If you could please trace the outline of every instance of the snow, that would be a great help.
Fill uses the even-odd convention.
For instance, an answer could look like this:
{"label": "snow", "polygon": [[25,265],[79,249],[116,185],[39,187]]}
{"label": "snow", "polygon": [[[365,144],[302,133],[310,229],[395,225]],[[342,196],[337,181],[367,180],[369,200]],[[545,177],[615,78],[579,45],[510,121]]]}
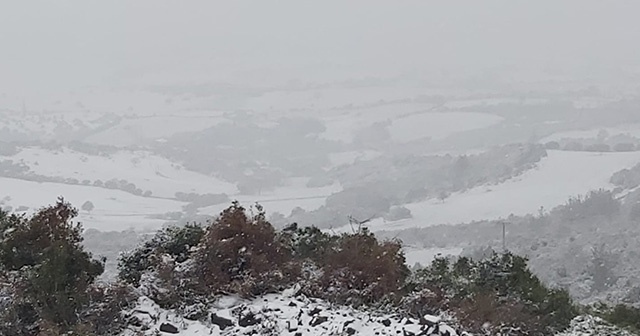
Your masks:
{"label": "snow", "polygon": [[362,151],[350,151],[334,153],[329,154],[330,166],[326,168],[333,168],[344,165],[350,165],[358,161],[366,161],[374,159],[383,154],[377,151],[369,150],[364,150]]}
{"label": "snow", "polygon": [[613,127],[600,128],[594,129],[571,130],[569,131],[559,132],[551,135],[540,140],[540,143],[545,143],[551,141],[559,141],[563,139],[592,139],[597,137],[601,130],[607,131],[609,137],[620,135],[627,135],[635,137],[640,137],[640,124],[634,123],[632,124],[625,124]]}
{"label": "snow", "polygon": [[111,190],[88,186],[71,185],[55,183],[41,183],[9,178],[0,177],[0,197],[10,196],[4,205],[11,206],[15,209],[20,206],[28,206],[30,211],[34,211],[48,204],[54,203],[58,197],[62,196],[73,205],[78,207],[86,201],[91,201],[95,207],[90,213],[81,210],[77,220],[83,223],[84,228],[92,228],[105,231],[116,230],[125,230],[131,228],[143,230],[158,229],[165,221],[147,218],[149,215],[180,211],[184,203],[176,201],[163,199],[139,197],[119,190]]}
{"label": "snow", "polygon": [[487,220],[505,218],[512,214],[517,215],[536,214],[541,206],[548,210],[567,201],[569,197],[586,194],[590,191],[600,189],[614,189],[609,180],[612,174],[622,169],[631,167],[640,162],[640,152],[620,153],[598,153],[555,151],[548,151],[548,157],[542,160],[536,168],[498,185],[477,187],[465,192],[453,194],[443,202],[433,199],[405,205],[412,212],[413,218],[394,222],[385,222],[381,219],[374,220],[367,225],[374,231],[403,229],[417,227],[426,227],[439,224],[454,224],[465,223],[477,220]]}
{"label": "snow", "polygon": [[130,151],[122,150],[108,156],[89,155],[71,150],[67,148],[55,152],[37,147],[30,147],[22,149],[17,155],[3,158],[27,164],[31,171],[39,175],[54,177],[74,178],[80,181],[87,180],[93,181],[100,180],[104,182],[113,178],[126,180],[144,191],[148,190],[152,191],[154,196],[173,198],[176,192],[215,193],[235,194],[238,190],[234,184],[212,177],[190,171],[181,166],[163,157],[144,151]]}
{"label": "snow", "polygon": [[346,110],[339,110],[328,113],[324,112],[320,119],[325,123],[326,131],[319,135],[321,138],[348,143],[352,142],[358,132],[376,123],[387,123],[394,119],[413,113],[430,109],[432,106],[428,104],[406,103],[400,104],[393,104],[362,108],[353,108]]}
{"label": "snow", "polygon": [[634,336],[635,334],[617,327],[611,325],[607,323],[601,318],[589,315],[582,315],[572,319],[569,329],[561,333],[557,334],[557,336],[598,336],[602,335],[613,336]]}
{"label": "snow", "polygon": [[403,248],[405,256],[406,263],[409,267],[413,267],[414,265],[419,264],[425,266],[429,265],[436,257],[440,256],[444,257],[449,256],[458,256],[462,253],[463,249],[454,247],[455,248],[424,248],[418,247],[408,246]]}
{"label": "snow", "polygon": [[[418,320],[382,313],[356,310],[352,308],[336,306],[320,300],[294,295],[295,291],[285,291],[281,293],[265,295],[252,300],[243,300],[233,296],[223,296],[209,313],[228,321],[230,325],[222,328],[215,324],[185,319],[174,311],[162,309],[147,297],[141,297],[131,313],[142,321],[149,329],[141,333],[137,328],[131,326],[119,336],[156,335],[162,324],[168,323],[178,328],[178,336],[214,335],[245,335],[249,334],[268,335],[302,335],[311,336],[352,334],[353,335],[401,335],[407,332],[424,335],[443,335],[456,336],[457,332],[446,324],[442,317],[426,315],[425,319],[429,325],[420,325]],[[254,325],[239,326],[239,318],[252,312],[260,321]]]}
{"label": "snow", "polygon": [[445,138],[452,134],[477,129],[485,128],[501,122],[502,118],[491,114],[467,112],[458,112],[442,113],[430,112],[426,113],[415,114],[394,120],[389,128],[392,138],[395,142],[404,143],[424,138],[439,139]]}
{"label": "snow", "polygon": [[99,133],[92,135],[85,139],[86,142],[96,144],[123,147],[143,143],[144,141],[167,137],[180,133],[200,131],[230,121],[220,116],[223,112],[212,112],[211,115],[195,116],[184,115],[154,116],[128,118],[124,119],[117,125]]}
{"label": "snow", "polygon": [[[342,190],[341,184],[336,183],[325,187],[311,188],[307,187],[308,178],[291,178],[286,185],[276,188],[271,191],[264,192],[259,195],[234,195],[232,198],[247,206],[258,203],[263,206],[267,214],[271,214],[277,212],[284,215],[289,215],[293,209],[298,207],[308,211],[316,210],[324,205],[327,197]],[[216,215],[228,206],[228,204],[220,204],[199,209],[201,214],[210,215]]]}
{"label": "snow", "polygon": [[254,98],[249,99],[244,103],[243,108],[259,111],[272,109],[290,111],[296,111],[301,109],[323,111],[334,109],[349,107],[361,107],[373,104],[380,104],[386,102],[410,99],[429,93],[428,89],[417,87],[391,87],[381,86],[375,87],[336,88],[315,89],[295,91],[274,91],[266,93]]}

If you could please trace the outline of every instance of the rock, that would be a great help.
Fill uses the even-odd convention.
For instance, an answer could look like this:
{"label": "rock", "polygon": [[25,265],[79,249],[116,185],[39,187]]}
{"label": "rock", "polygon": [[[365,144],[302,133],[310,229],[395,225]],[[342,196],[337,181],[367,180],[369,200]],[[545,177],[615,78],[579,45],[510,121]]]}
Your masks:
{"label": "rock", "polygon": [[141,319],[135,316],[132,316],[128,319],[127,324],[136,327],[141,327],[142,325],[143,324]]}
{"label": "rock", "polygon": [[207,312],[202,310],[200,310],[196,311],[190,312],[184,315],[184,318],[191,321],[196,321],[200,320],[206,316],[207,314]]}
{"label": "rock", "polygon": [[313,309],[314,310],[309,311],[308,315],[311,316],[313,316],[318,314],[323,311],[321,310],[323,309],[321,309],[317,307]]}
{"label": "rock", "polygon": [[310,323],[311,328],[312,327],[315,327],[319,325],[328,321],[328,317],[324,316],[315,316]]}
{"label": "rock", "polygon": [[391,323],[390,319],[385,319],[380,322],[386,327],[388,327],[392,324]]}
{"label": "rock", "polygon": [[357,332],[356,331],[354,328],[348,327],[349,328],[345,329],[345,333],[348,335],[353,335]]}
{"label": "rock", "polygon": [[298,305],[294,302],[292,301],[287,305],[290,307],[295,307]]}
{"label": "rock", "polygon": [[211,323],[215,324],[216,325],[221,329],[219,330],[224,330],[228,327],[233,327],[234,325],[233,321],[229,319],[227,319],[223,317],[217,316],[217,314],[213,313],[211,315]]}
{"label": "rock", "polygon": [[161,332],[173,334],[178,334],[179,332],[178,328],[173,325],[169,323],[162,323],[159,329]]}
{"label": "rock", "polygon": [[251,313],[250,313],[240,318],[238,322],[239,326],[244,327],[252,326],[257,324],[261,322],[261,319],[257,318],[256,318],[255,314]]}
{"label": "rock", "polygon": [[288,332],[294,332],[298,330],[298,325],[297,320],[292,320],[294,321],[286,321],[287,329]]}

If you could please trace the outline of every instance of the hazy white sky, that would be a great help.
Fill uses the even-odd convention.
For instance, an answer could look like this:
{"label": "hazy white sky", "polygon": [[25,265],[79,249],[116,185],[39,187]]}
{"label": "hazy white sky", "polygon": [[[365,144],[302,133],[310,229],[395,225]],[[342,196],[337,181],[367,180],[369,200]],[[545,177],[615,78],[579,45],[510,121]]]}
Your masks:
{"label": "hazy white sky", "polygon": [[597,0],[555,1],[198,1],[10,1],[0,0],[0,92],[25,92],[74,88],[83,85],[102,85],[142,83],[187,83],[195,81],[250,83],[276,83],[297,78],[303,80],[393,75],[418,71],[460,71],[499,66],[516,68],[575,65],[637,65],[640,48],[639,1],[601,1]]}

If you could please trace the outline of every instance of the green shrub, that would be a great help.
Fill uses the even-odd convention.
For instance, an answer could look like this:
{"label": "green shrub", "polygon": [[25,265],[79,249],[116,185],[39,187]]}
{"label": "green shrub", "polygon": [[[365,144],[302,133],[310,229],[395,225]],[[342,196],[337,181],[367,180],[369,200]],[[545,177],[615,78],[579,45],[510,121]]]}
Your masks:
{"label": "green shrub", "polygon": [[66,330],[77,322],[79,312],[86,307],[89,301],[87,289],[104,270],[104,260],[96,260],[82,247],[82,226],[71,221],[77,216],[77,210],[60,198],[56,204],[40,210],[30,218],[17,216],[0,215],[0,224],[2,240],[0,242],[0,268],[12,273],[11,284],[16,290],[15,299],[18,311],[31,310],[37,312],[38,319]]}
{"label": "green shrub", "polygon": [[605,313],[603,317],[609,322],[623,328],[628,328],[636,332],[640,331],[640,309],[620,304],[614,307]]}
{"label": "green shrub", "polygon": [[[461,321],[466,319],[473,323],[468,327],[476,328],[478,323],[487,322],[496,323],[521,329],[525,328],[534,335],[543,335],[549,332],[562,330],[569,326],[570,321],[578,314],[578,309],[573,303],[567,291],[562,289],[548,289],[528,268],[526,258],[509,253],[498,254],[494,253],[486,259],[476,261],[463,257],[453,262],[445,258],[436,258],[429,267],[418,271],[412,281],[414,291],[435,286],[445,292],[450,300],[450,304],[460,315]],[[476,305],[488,305],[494,308],[483,311]],[[496,303],[511,308],[506,310],[496,308]],[[486,317],[491,319],[485,321],[478,321]],[[514,315],[508,315],[511,310]],[[547,328],[542,331],[541,326]]]}
{"label": "green shrub", "polygon": [[121,254],[118,264],[119,275],[119,279],[128,283],[138,286],[142,275],[145,271],[150,270],[159,264],[163,253],[172,256],[178,263],[186,261],[190,256],[190,251],[199,244],[204,234],[204,230],[201,226],[194,224],[188,224],[182,227],[168,227],[158,232],[151,240],[146,242],[141,246],[132,251]]}

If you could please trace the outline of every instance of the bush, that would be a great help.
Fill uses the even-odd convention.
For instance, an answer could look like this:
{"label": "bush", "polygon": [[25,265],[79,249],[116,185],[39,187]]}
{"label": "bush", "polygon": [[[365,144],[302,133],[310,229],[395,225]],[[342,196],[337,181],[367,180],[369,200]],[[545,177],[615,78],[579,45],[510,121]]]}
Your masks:
{"label": "bush", "polygon": [[560,214],[561,219],[568,221],[574,221],[587,218],[593,218],[602,217],[610,219],[619,214],[621,205],[619,201],[615,198],[615,194],[610,191],[601,189],[599,190],[589,192],[586,197],[573,197],[563,206],[558,207],[552,211]]}
{"label": "bush", "polygon": [[[527,268],[527,259],[510,253],[499,254],[494,253],[486,259],[475,261],[464,257],[452,262],[444,258],[436,258],[428,268],[418,271],[412,281],[412,287],[414,291],[435,286],[447,294],[451,307],[463,324],[473,332],[479,332],[484,322],[488,322],[495,328],[511,328],[527,332],[531,335],[542,335],[565,329],[578,312],[567,291],[560,289],[549,289]],[[494,333],[501,330],[495,329]]]}
{"label": "bush", "polygon": [[300,273],[298,264],[294,262],[291,249],[283,243],[273,227],[266,219],[261,207],[257,206],[257,213],[249,217],[244,208],[235,201],[232,206],[222,212],[207,230],[195,258],[198,282],[206,288],[210,294],[221,290],[237,292],[245,296],[255,296],[279,290],[292,283]]}
{"label": "bush", "polygon": [[634,307],[630,307],[625,305],[620,304],[611,309],[602,316],[609,322],[623,328],[628,328],[636,332],[640,330],[640,309]]}
{"label": "bush", "polygon": [[60,198],[55,205],[42,209],[31,217],[0,215],[0,243],[0,267],[12,274],[11,285],[15,290],[15,304],[12,310],[19,312],[28,311],[37,313],[38,319],[57,327],[66,330],[78,322],[78,313],[88,305],[89,301],[87,290],[93,282],[104,270],[104,260],[100,261],[93,259],[90,253],[84,251],[82,244],[82,226],[71,222],[77,215],[77,210]]}
{"label": "bush", "polygon": [[150,270],[157,266],[161,259],[164,253],[174,258],[176,262],[180,263],[185,261],[189,258],[191,249],[198,245],[204,235],[204,230],[201,226],[194,224],[188,224],[183,227],[168,227],[158,232],[153,238],[131,252],[123,253],[120,257],[118,265],[119,273],[119,279],[127,283],[138,286],[142,275],[145,271]]}
{"label": "bush", "polygon": [[364,228],[359,232],[352,234],[344,234],[337,239],[336,248],[330,250],[324,261],[321,265],[323,272],[320,282],[321,297],[324,297],[334,302],[358,305],[363,304],[372,304],[384,298],[399,294],[409,273],[405,260],[400,241],[378,241],[373,234]]}

